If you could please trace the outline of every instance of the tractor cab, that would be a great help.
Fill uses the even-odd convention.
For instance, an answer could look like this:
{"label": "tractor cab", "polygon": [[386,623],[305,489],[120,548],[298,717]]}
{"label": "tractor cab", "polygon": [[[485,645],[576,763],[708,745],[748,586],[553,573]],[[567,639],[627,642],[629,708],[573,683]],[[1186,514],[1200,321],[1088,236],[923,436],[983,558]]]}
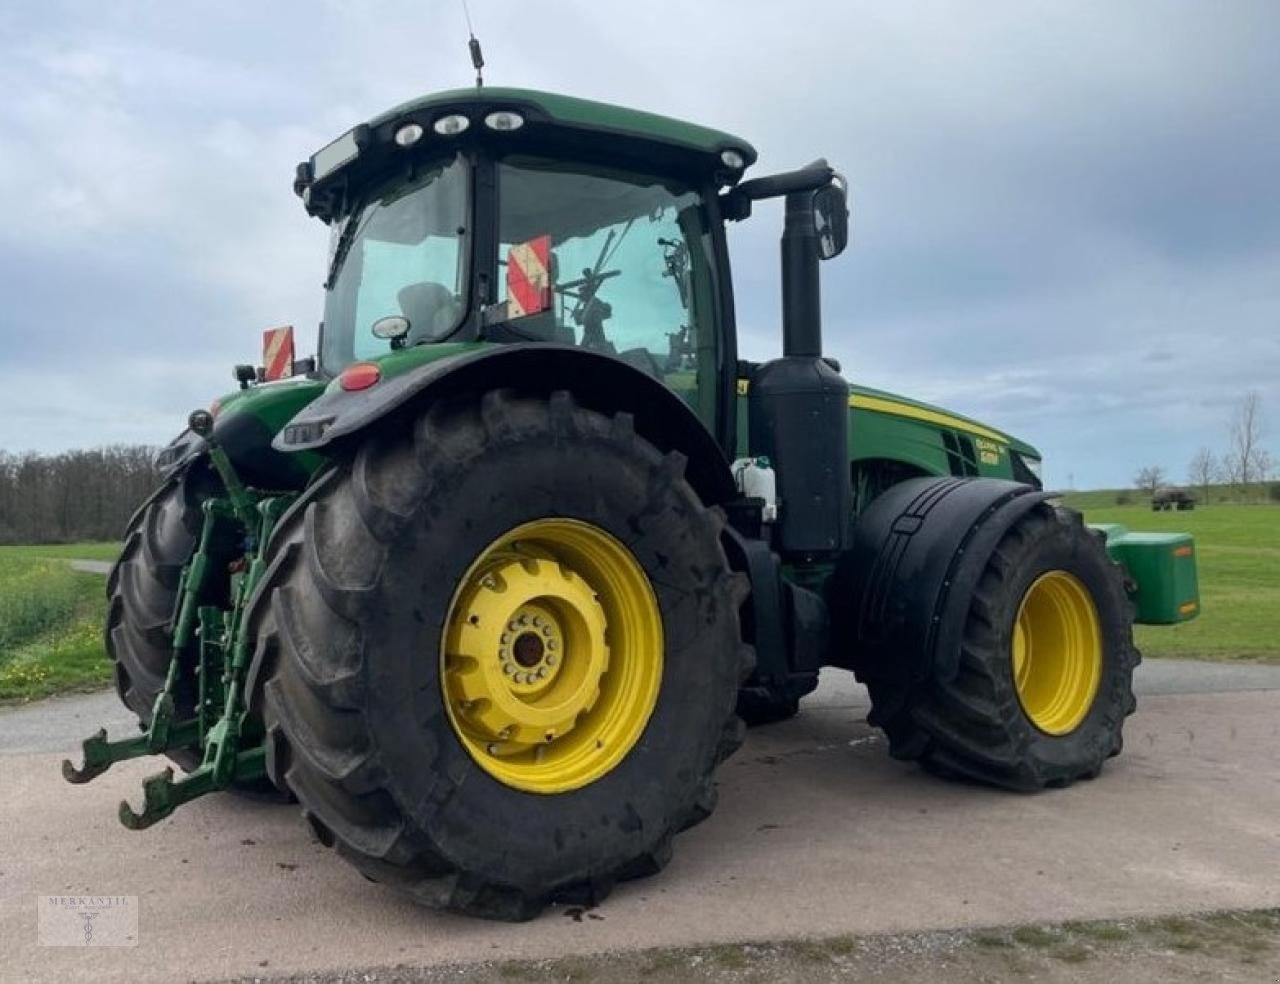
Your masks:
{"label": "tractor cab", "polygon": [[[721,332],[715,297],[715,259],[702,195],[676,180],[520,155],[479,164],[456,151],[408,176],[399,174],[375,188],[344,218],[336,221],[327,287],[321,365],[334,370],[410,346],[448,341],[553,342],[614,356],[697,400],[700,361],[711,400]],[[496,218],[496,228],[477,238],[470,205],[473,169],[491,169],[501,196],[477,209]]]}
{"label": "tractor cab", "polygon": [[[729,134],[661,117],[573,98],[515,89],[479,88],[436,94],[403,105],[347,133],[299,165],[295,187],[309,210],[332,228],[319,366],[330,375],[399,350],[440,343],[553,343],[611,356],[660,382],[680,396],[726,444],[732,439],[736,368],[732,297],[722,222],[749,214],[749,198],[728,196],[756,155],[750,144]],[[833,175],[823,167],[809,183],[828,186]]]}

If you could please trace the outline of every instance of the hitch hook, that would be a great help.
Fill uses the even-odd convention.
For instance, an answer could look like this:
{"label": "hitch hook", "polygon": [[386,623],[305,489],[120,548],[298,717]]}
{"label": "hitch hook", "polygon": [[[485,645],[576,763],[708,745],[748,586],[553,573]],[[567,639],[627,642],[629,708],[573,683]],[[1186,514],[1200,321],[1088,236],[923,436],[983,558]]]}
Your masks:
{"label": "hitch hook", "polygon": [[141,812],[135,812],[127,801],[121,801],[118,811],[119,821],[130,830],[142,830],[171,815],[177,807],[216,788],[208,769],[200,768],[175,783],[173,768],[167,768],[143,781],[144,802]]}
{"label": "hitch hook", "polygon": [[69,759],[64,759],[61,764],[63,779],[76,785],[86,783],[107,771],[114,760],[111,754],[105,728],[100,730],[82,742],[82,756],[84,763],[83,767],[77,769]]}

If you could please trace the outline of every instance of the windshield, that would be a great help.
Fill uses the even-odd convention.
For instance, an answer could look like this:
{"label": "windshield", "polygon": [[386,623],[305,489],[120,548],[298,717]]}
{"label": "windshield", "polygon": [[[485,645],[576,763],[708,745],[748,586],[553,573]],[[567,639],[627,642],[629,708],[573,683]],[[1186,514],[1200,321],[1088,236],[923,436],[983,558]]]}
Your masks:
{"label": "windshield", "polygon": [[410,183],[398,183],[384,195],[372,199],[334,227],[323,331],[322,364],[333,372],[354,361],[375,357],[388,351],[392,344],[371,334],[371,326],[381,318],[398,314],[410,322],[405,344],[438,341],[455,331],[464,316],[467,243],[467,165],[460,157],[419,173]]}

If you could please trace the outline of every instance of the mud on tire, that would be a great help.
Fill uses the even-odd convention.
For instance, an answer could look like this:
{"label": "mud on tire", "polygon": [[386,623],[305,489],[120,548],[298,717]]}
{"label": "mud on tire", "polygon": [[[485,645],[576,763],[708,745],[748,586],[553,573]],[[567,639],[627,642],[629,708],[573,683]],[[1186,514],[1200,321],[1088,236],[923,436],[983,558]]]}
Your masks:
{"label": "mud on tire", "polygon": [[[747,592],[745,577],[731,572],[719,541],[724,515],[704,506],[683,476],[684,458],[660,452],[635,433],[629,414],[604,415],[577,406],[565,391],[544,398],[496,392],[436,405],[399,427],[385,426],[312,488],[281,523],[270,547],[270,567],[249,614],[257,649],[248,689],[265,716],[270,776],[296,794],[315,833],[373,880],[392,884],[426,905],[507,920],[529,919],[550,902],[598,903],[619,880],[655,873],[668,862],[674,834],[707,816],[714,805],[713,769],[742,741],[743,727],[733,710],[736,692],[755,660],[741,639],[738,610]],[[589,522],[627,546],[654,587],[666,649],[658,700],[640,740],[612,770],[588,785],[552,796],[525,792],[494,779],[471,758],[445,713],[439,650],[452,595],[475,557],[511,528],[552,515]]]}

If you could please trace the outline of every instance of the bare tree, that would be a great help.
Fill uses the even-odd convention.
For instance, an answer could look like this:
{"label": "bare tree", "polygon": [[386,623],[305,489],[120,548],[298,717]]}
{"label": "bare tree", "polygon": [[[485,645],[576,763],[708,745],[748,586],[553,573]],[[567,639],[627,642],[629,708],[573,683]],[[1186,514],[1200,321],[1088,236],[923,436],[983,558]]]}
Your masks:
{"label": "bare tree", "polygon": [[1193,485],[1199,487],[1202,501],[1208,502],[1210,487],[1219,473],[1219,467],[1217,459],[1210,449],[1202,446],[1194,455],[1188,467],[1188,480]]}
{"label": "bare tree", "polygon": [[1270,466],[1270,457],[1260,444],[1266,433],[1260,394],[1256,391],[1251,391],[1242,397],[1233,411],[1229,427],[1229,445],[1224,457],[1224,467],[1231,481],[1244,487],[1263,480]]}
{"label": "bare tree", "polygon": [[34,453],[12,454],[0,450],[0,543],[34,543],[92,539],[112,539],[119,537],[130,514],[160,479],[154,464],[154,448],[139,446],[114,446],[44,455]]}
{"label": "bare tree", "polygon": [[1150,465],[1139,469],[1135,475],[1134,480],[1135,487],[1150,494],[1166,482],[1164,469],[1160,466]]}

